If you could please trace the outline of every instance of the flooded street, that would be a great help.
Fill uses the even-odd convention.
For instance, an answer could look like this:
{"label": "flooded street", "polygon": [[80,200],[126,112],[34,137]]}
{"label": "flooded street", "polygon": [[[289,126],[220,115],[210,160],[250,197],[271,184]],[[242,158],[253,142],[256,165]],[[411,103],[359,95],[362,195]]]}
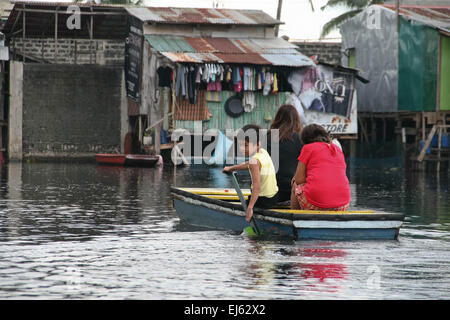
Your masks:
{"label": "flooded street", "polygon": [[[194,228],[181,222],[172,206],[170,186],[230,187],[231,183],[218,167],[195,166],[184,168],[133,168],[101,166],[94,164],[40,163],[10,163],[2,168],[0,188],[0,299],[448,299],[450,295],[450,173],[420,172],[403,173],[402,169],[353,169],[348,172],[352,194],[352,207],[401,212],[407,216],[398,241],[296,241],[274,238],[257,240],[223,231]],[[249,187],[249,175],[239,174],[242,187]]]}

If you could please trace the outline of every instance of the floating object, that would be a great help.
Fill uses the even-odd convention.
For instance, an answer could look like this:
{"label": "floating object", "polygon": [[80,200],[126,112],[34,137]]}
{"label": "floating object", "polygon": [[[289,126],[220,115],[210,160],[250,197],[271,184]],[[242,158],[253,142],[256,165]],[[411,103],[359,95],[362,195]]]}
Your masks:
{"label": "floating object", "polygon": [[123,154],[96,154],[95,157],[97,163],[107,165],[125,166],[148,167],[154,167],[157,163],[161,162],[161,157],[157,155],[145,155]]}
{"label": "floating object", "polygon": [[230,149],[233,145],[233,141],[226,137],[226,135],[220,131],[219,132],[213,156],[205,162],[209,165],[223,165],[226,161],[227,155]]}
{"label": "floating object", "polygon": [[[316,239],[329,240],[394,240],[398,238],[399,230],[403,223],[405,215],[398,213],[392,213],[370,210],[325,211],[303,210],[292,210],[286,207],[278,207],[271,209],[264,209],[254,208],[254,218],[261,233],[267,235],[285,236],[298,240]],[[249,226],[245,218],[245,213],[235,190],[231,189],[209,188],[181,188],[171,187],[174,208],[182,220],[192,225],[232,231],[240,233]],[[252,193],[247,189],[242,189],[243,197],[247,197]]]}

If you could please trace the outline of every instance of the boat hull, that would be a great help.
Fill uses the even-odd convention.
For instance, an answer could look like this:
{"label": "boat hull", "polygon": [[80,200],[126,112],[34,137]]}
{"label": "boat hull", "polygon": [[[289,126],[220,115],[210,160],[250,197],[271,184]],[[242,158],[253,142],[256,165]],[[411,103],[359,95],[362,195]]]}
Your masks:
{"label": "boat hull", "polygon": [[158,163],[159,157],[150,155],[142,155],[120,154],[96,154],[95,158],[98,164],[107,165],[121,166],[138,167],[154,167]]}
{"label": "boat hull", "polygon": [[[394,240],[398,238],[400,228],[404,219],[404,215],[384,212],[362,211],[335,212],[327,211],[311,211],[280,209],[272,209],[268,210],[254,209],[254,217],[259,229],[266,235],[286,236],[299,240]],[[245,219],[245,213],[240,204],[232,201],[229,189],[225,190],[226,194],[223,201],[211,191],[198,191],[196,195],[191,190],[187,191],[182,188],[172,188],[173,203],[175,209],[181,220],[192,225],[239,232],[249,226]]]}
{"label": "boat hull", "polygon": [[143,155],[126,155],[126,157],[124,165],[127,166],[148,167],[154,167],[157,163],[159,159],[157,156]]}
{"label": "boat hull", "polygon": [[117,165],[119,166],[124,165],[126,158],[124,154],[97,154],[96,153],[95,158],[98,164],[113,165]]}
{"label": "boat hull", "polygon": [[[185,222],[190,225],[230,231],[240,233],[246,228],[249,227],[249,223],[245,219],[245,215],[243,211],[237,211],[233,213],[228,210],[206,206],[186,201],[185,199],[175,198],[174,200],[174,206],[180,218]],[[294,237],[294,230],[291,226],[280,223],[275,223],[268,221],[261,220],[256,217],[255,218],[258,227],[262,232],[263,234],[267,234],[279,236]]]}

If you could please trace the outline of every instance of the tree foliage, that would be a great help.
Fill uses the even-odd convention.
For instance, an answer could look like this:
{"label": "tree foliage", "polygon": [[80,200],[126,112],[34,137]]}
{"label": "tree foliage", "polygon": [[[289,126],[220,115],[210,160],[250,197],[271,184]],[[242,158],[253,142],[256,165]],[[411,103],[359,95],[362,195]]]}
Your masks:
{"label": "tree foliage", "polygon": [[343,6],[347,7],[350,10],[332,19],[325,24],[322,28],[320,38],[324,38],[332,31],[338,28],[342,23],[358,14],[362,11],[369,6],[376,4],[380,4],[385,2],[385,0],[329,0],[320,10],[324,10],[330,7]]}

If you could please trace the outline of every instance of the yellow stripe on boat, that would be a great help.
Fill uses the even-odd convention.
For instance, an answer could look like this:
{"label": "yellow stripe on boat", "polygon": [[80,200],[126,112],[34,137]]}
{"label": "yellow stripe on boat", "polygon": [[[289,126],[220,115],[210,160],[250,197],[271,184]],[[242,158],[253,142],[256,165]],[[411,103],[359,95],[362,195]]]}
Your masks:
{"label": "yellow stripe on boat", "polygon": [[[203,195],[206,197],[214,199],[225,200],[240,200],[238,196],[236,195]],[[244,198],[247,199],[248,197],[244,195]],[[239,203],[240,205],[240,202]]]}
{"label": "yellow stripe on boat", "polygon": [[[274,208],[270,209],[271,211],[287,213],[300,214],[372,214],[376,212],[373,210],[355,210],[339,211],[311,210],[302,210],[288,209],[284,209],[282,207],[278,208]],[[229,203],[238,204],[242,204],[239,202],[231,202]]]}
{"label": "yellow stripe on boat", "polygon": [[[180,190],[196,194],[207,195],[237,195],[236,191],[232,188],[180,188]],[[251,193],[250,189],[241,189],[242,192],[244,196],[249,196]]]}
{"label": "yellow stripe on boat", "polygon": [[305,210],[285,209],[271,209],[272,211],[288,213],[299,214],[351,214],[370,214],[374,213],[374,210],[353,210],[339,211],[319,210]]}

